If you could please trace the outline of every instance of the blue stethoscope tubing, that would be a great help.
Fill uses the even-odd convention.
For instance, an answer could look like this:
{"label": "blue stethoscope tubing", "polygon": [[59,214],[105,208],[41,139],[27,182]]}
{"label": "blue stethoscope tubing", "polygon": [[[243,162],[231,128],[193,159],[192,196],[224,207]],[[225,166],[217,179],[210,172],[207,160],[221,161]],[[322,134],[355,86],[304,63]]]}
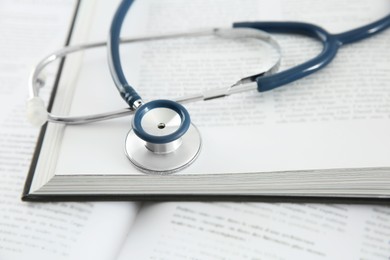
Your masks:
{"label": "blue stethoscope tubing", "polygon": [[265,31],[271,33],[283,33],[303,35],[319,40],[323,45],[322,51],[315,58],[289,69],[269,76],[259,77],[256,80],[259,92],[267,91],[287,84],[307,76],[323,68],[332,61],[341,46],[359,41],[372,36],[390,27],[390,14],[374,22],[358,28],[338,34],[331,34],[319,26],[307,23],[295,22],[241,22],[232,24],[234,28],[251,28]]}
{"label": "blue stethoscope tubing", "polygon": [[[300,22],[238,22],[233,24],[233,28],[250,28],[264,31],[270,33],[296,34],[307,36],[315,39],[321,42],[323,46],[322,51],[315,57],[299,65],[271,75],[261,76],[256,78],[258,92],[265,92],[287,84],[307,76],[323,68],[332,61],[341,46],[359,41],[372,36],[390,27],[390,14],[380,19],[361,27],[352,30],[337,34],[331,34],[319,26],[312,24]],[[115,83],[122,97],[130,107],[138,107],[134,103],[142,99],[131,85],[127,81],[122,69],[119,50],[121,28],[126,15],[134,0],[123,0],[120,4],[114,16],[112,23],[108,42],[109,50],[109,60],[112,64],[111,71]]]}
{"label": "blue stethoscope tubing", "polygon": [[113,18],[112,23],[110,29],[109,36],[107,44],[108,50],[108,59],[110,71],[111,75],[116,86],[121,96],[130,107],[135,109],[137,108],[135,105],[137,101],[141,100],[141,98],[132,86],[128,83],[123,71],[121,63],[119,47],[121,41],[120,38],[120,33],[124,20],[129,9],[133,2],[133,0],[126,0],[121,2]]}

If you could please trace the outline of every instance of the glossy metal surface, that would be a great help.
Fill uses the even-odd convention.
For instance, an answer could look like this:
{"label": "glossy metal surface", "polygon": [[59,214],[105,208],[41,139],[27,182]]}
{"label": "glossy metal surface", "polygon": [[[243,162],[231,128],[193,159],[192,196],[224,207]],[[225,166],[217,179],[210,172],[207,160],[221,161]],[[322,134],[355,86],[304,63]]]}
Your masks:
{"label": "glossy metal surface", "polygon": [[157,153],[151,151],[150,147],[146,148],[147,143],[141,139],[131,129],[128,134],[125,143],[125,151],[127,156],[133,165],[138,169],[146,173],[163,174],[167,174],[182,170],[190,165],[198,156],[201,149],[202,142],[200,134],[197,128],[192,123],[187,132],[181,138],[181,143],[173,152]]}
{"label": "glossy metal surface", "polygon": [[178,130],[181,124],[181,119],[178,113],[172,109],[166,108],[156,108],[149,111],[142,117],[141,122],[142,127],[148,134],[158,136],[163,136],[171,134]]}
{"label": "glossy metal surface", "polygon": [[[173,133],[177,131],[181,125],[182,121],[178,113],[171,109],[167,108],[156,108],[149,111],[142,117],[141,124],[146,133],[155,136],[166,136]],[[182,138],[178,138],[178,139],[171,142],[158,144],[156,143],[146,142],[145,147],[154,153],[160,154],[164,154],[172,152],[178,149],[182,143]]]}

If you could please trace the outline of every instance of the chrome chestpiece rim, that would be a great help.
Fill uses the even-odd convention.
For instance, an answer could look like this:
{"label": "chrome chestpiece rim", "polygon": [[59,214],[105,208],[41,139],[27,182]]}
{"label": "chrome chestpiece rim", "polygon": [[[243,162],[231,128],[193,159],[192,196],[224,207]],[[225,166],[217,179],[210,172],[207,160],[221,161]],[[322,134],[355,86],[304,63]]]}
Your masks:
{"label": "chrome chestpiece rim", "polygon": [[190,165],[197,157],[200,151],[201,145],[201,138],[198,129],[191,123],[189,114],[183,106],[173,101],[167,100],[156,100],[145,104],[138,108],[134,116],[132,124],[133,126],[126,138],[125,147],[126,155],[136,168],[144,172],[162,174],[176,172]]}

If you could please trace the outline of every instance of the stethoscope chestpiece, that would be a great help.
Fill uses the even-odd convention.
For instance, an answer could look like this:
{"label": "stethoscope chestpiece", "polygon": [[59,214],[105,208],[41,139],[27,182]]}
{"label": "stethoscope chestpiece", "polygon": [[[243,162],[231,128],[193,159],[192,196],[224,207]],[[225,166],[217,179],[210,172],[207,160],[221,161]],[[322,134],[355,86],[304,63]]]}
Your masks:
{"label": "stethoscope chestpiece", "polygon": [[191,122],[189,114],[183,106],[176,102],[168,100],[154,100],[143,105],[138,108],[134,116],[132,123],[132,128],[129,132],[126,139],[125,146],[126,155],[136,168],[144,172],[159,174],[170,173],[178,171],[190,165],[197,157],[200,151],[201,145],[201,139],[199,131]]}

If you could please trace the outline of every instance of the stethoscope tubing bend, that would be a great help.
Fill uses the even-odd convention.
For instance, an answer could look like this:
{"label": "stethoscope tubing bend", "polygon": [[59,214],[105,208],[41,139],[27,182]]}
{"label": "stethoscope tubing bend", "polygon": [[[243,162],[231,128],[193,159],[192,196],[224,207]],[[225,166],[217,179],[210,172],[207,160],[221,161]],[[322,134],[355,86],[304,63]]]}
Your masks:
{"label": "stethoscope tubing bend", "polygon": [[380,19],[364,26],[338,34],[332,34],[321,27],[312,24],[299,22],[242,22],[233,24],[233,28],[252,28],[262,30],[271,33],[295,34],[307,36],[315,39],[321,42],[323,47],[322,51],[315,57],[301,64],[294,67],[275,74],[258,77],[256,80],[259,92],[268,91],[287,84],[307,76],[323,68],[332,61],[341,46],[359,41],[372,36],[390,27],[390,14]]}

